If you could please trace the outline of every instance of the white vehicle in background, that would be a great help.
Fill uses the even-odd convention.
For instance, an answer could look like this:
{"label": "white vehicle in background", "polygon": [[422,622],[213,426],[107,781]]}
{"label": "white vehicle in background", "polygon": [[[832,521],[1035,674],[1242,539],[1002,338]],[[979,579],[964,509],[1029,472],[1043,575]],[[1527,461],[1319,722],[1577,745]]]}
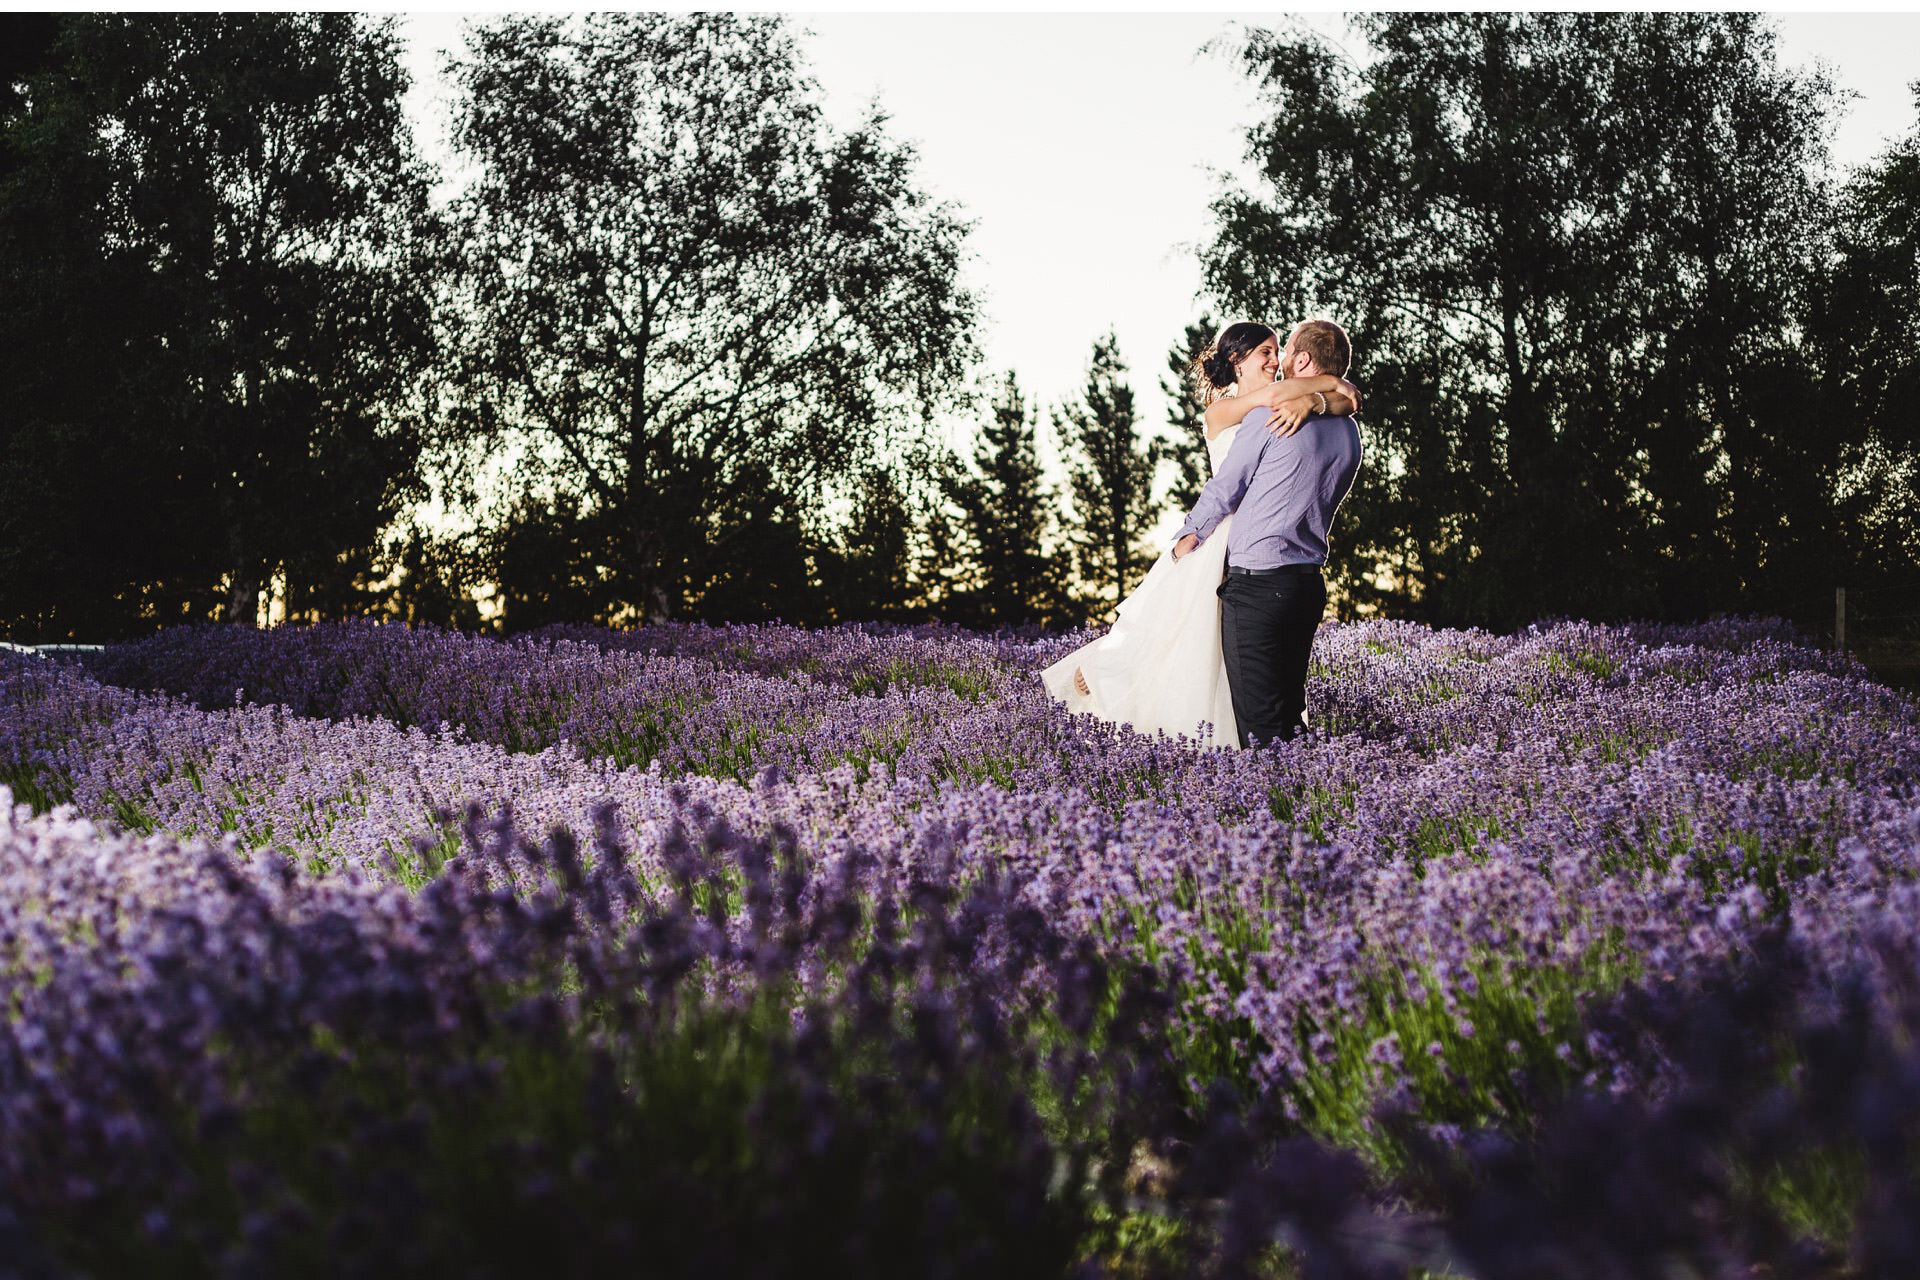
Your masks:
{"label": "white vehicle in background", "polygon": [[52,644],[37,646],[18,645],[10,642],[0,641],[0,652],[18,653],[24,656],[44,658],[103,652],[104,646],[84,644]]}

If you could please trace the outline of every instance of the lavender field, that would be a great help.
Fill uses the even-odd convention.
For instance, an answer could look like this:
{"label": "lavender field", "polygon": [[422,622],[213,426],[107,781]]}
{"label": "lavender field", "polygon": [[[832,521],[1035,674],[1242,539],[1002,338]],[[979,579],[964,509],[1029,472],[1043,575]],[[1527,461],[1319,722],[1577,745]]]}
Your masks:
{"label": "lavender field", "polygon": [[567,628],[505,642],[381,625],[175,629],[72,666],[0,654],[0,1252],[23,1274],[579,1269],[646,1262],[661,1273],[1474,1275],[1912,1275],[1920,1265],[1920,708],[1774,623],[1732,620],[1691,627],[1553,625],[1506,637],[1382,622],[1322,628],[1310,685],[1312,736],[1265,752],[1212,752],[1066,716],[1034,675],[1085,636],[1014,639],[947,629]]}

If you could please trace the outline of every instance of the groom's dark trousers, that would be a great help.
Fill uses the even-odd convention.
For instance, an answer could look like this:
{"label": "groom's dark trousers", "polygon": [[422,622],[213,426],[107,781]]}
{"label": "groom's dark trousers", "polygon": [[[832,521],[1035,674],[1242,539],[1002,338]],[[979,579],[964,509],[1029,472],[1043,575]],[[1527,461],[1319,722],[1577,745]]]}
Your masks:
{"label": "groom's dark trousers", "polygon": [[1242,747],[1291,739],[1304,729],[1305,685],[1313,639],[1326,605],[1326,586],[1318,565],[1287,565],[1277,569],[1251,572],[1230,567],[1217,593],[1221,603],[1221,644]]}

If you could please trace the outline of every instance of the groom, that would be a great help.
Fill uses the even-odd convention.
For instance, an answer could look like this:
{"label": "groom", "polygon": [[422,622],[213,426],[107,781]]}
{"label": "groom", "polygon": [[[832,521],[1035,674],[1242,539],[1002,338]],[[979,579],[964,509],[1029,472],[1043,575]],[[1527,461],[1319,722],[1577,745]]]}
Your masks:
{"label": "groom", "polygon": [[[1247,416],[1242,429],[1180,531],[1173,552],[1176,559],[1193,550],[1230,512],[1237,513],[1228,534],[1226,575],[1217,593],[1221,601],[1221,640],[1232,701],[1242,746],[1291,739],[1304,729],[1305,683],[1313,638],[1326,604],[1326,590],[1321,571],[1327,556],[1329,527],[1356,474],[1361,452],[1358,427],[1351,416],[1312,415],[1294,434],[1280,435],[1267,429],[1268,408],[1256,408]],[[1328,319],[1311,319],[1293,328],[1279,362],[1281,378],[1346,373],[1352,353],[1345,330]]]}

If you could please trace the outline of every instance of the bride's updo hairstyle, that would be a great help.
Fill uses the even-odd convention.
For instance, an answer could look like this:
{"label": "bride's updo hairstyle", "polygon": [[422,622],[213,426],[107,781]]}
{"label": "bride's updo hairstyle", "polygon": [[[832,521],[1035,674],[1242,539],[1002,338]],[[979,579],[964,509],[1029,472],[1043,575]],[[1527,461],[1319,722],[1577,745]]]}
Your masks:
{"label": "bride's updo hairstyle", "polygon": [[1264,324],[1242,321],[1227,326],[1210,346],[1195,359],[1194,366],[1199,375],[1197,379],[1206,393],[1202,398],[1211,399],[1213,394],[1233,384],[1236,380],[1235,369],[1238,363],[1262,343],[1277,336],[1274,330]]}

